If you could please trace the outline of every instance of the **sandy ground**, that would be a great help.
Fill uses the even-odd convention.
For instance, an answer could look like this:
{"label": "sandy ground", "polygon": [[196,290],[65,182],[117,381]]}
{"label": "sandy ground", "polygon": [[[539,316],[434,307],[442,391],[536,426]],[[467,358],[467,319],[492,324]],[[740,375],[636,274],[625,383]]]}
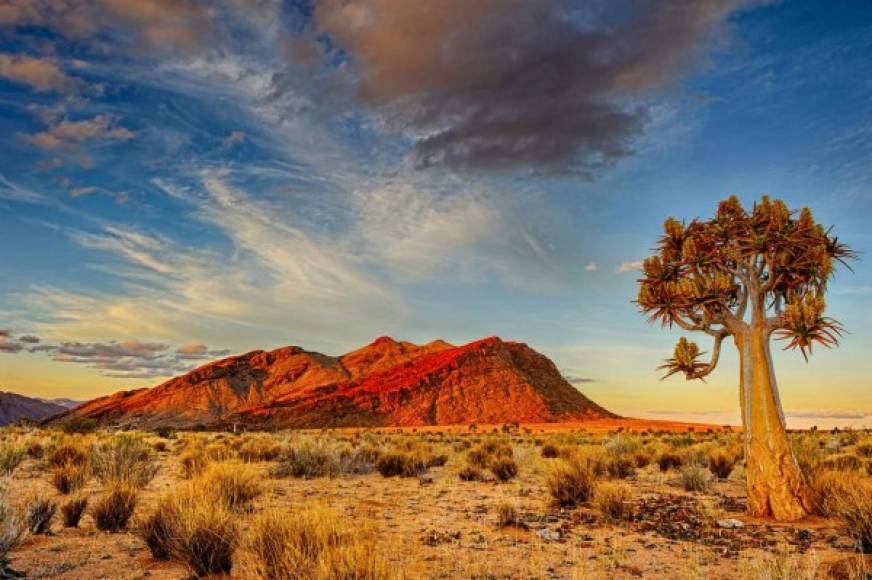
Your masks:
{"label": "sandy ground", "polygon": [[[817,518],[781,526],[744,517],[744,485],[738,473],[713,485],[706,493],[687,493],[675,484],[673,473],[661,473],[656,466],[645,467],[630,480],[643,520],[613,524],[601,522],[589,508],[560,509],[551,504],[543,479],[549,463],[532,444],[516,445],[520,476],[508,483],[460,481],[456,474],[463,462],[463,454],[452,454],[446,466],[431,468],[432,484],[413,478],[385,478],[378,474],[311,480],[269,478],[267,463],[255,464],[263,472],[265,493],[257,500],[256,509],[294,510],[318,502],[338,510],[351,521],[366,517],[378,525],[381,548],[402,578],[703,578],[710,579],[761,578],[773,565],[789,572],[783,578],[834,578],[833,567],[859,566],[850,541],[836,521]],[[12,567],[27,574],[26,578],[101,579],[179,579],[188,576],[181,565],[154,561],[142,541],[133,534],[97,532],[89,515],[85,515],[79,529],[65,529],[56,518],[50,536],[28,536],[12,555]],[[56,496],[36,460],[26,460],[13,475],[9,498],[15,503],[33,491]],[[144,492],[136,513],[147,513],[161,493],[173,487],[181,475],[172,451],[160,453],[161,470]],[[496,525],[496,509],[501,502],[512,502],[521,513],[522,527],[500,529]],[[702,524],[712,518],[736,518],[745,524],[741,529],[725,529]],[[242,564],[234,567],[234,578],[251,577]],[[99,486],[92,481],[86,491],[99,494]]]}

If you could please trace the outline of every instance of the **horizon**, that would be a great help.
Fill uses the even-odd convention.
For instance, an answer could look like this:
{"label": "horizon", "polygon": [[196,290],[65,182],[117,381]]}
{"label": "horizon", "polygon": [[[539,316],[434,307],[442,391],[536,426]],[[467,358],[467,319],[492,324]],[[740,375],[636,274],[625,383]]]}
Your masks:
{"label": "horizon", "polygon": [[840,266],[827,292],[827,312],[848,328],[838,348],[816,348],[809,361],[773,340],[775,370],[789,428],[872,427],[870,270],[872,191],[872,60],[872,5],[856,0],[839,4],[722,0],[676,7],[674,3],[484,2],[471,15],[459,0],[421,9],[398,0],[177,2],[149,1],[150,10],[137,10],[134,0],[115,0],[103,10],[76,1],[54,12],[45,8],[0,10],[0,264],[0,389],[28,396],[80,400],[155,385],[223,356],[292,345],[335,356],[385,336],[420,344],[441,338],[456,346],[489,336],[526,343],[552,360],[567,380],[596,403],[624,417],[739,425],[737,354],[730,340],[708,382],[661,379],[658,369],[684,331],[648,324],[635,304],[642,260],[651,253],[667,216],[686,221],[713,216],[719,201],[735,193],[748,208],[764,194],[784,200],[792,210],[809,206],[818,220],[861,254],[852,272]]}

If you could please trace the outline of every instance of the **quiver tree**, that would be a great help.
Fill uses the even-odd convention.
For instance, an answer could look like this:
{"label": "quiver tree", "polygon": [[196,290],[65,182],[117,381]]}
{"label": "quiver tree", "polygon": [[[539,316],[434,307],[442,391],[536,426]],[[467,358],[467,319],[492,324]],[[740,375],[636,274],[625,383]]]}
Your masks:
{"label": "quiver tree", "polygon": [[828,347],[836,345],[843,330],[839,322],[825,316],[824,294],[835,265],[857,255],[815,221],[808,207],[794,213],[781,201],[764,198],[747,212],[735,196],[720,203],[715,218],[684,224],[672,218],[667,219],[655,254],[644,261],[637,303],[650,321],[710,335],[713,342],[709,355],[684,337],[680,338],[673,355],[662,367],[668,376],[682,372],[688,380],[703,379],[716,368],[724,339],[731,336],[738,350],[740,366],[739,391],[747,474],[749,512],[756,516],[772,516],[779,520],[795,520],[808,514],[813,505],[809,490],[789,445],[770,352],[771,336],[786,341],[785,349],[798,349],[807,360],[815,342]]}

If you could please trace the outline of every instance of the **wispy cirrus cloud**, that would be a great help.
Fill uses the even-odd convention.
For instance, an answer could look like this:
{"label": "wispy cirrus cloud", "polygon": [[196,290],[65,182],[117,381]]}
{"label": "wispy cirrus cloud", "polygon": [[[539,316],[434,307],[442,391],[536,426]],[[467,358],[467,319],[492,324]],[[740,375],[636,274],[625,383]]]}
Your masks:
{"label": "wispy cirrus cloud", "polygon": [[615,272],[619,274],[635,271],[641,270],[643,266],[643,261],[625,261],[617,266]]}

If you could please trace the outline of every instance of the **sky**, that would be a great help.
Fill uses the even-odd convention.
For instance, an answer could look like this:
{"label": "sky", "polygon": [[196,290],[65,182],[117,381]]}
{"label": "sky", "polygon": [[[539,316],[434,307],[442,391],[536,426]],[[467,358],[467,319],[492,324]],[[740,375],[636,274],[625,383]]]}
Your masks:
{"label": "sky", "polygon": [[428,3],[377,0],[0,0],[0,389],[36,396],[81,399],[157,383],[219,356],[293,344],[332,355],[347,352],[384,334],[419,343],[439,337],[458,344],[491,335],[522,341],[549,356],[580,391],[622,415],[724,423],[738,422],[737,364],[731,345],[707,382],[661,379],[657,368],[682,333],[646,324],[634,303],[640,261],[650,253],[667,215],[686,220],[713,215],[718,201],[734,194],[749,206],[764,193],[811,210],[862,256],[851,271],[839,270],[829,289],[828,312],[849,329],[839,349],[818,349],[807,364],[797,352],[776,350],[775,365],[789,426],[872,426],[872,276],[868,262],[872,249],[872,4],[865,2],[713,0],[443,0]]}

